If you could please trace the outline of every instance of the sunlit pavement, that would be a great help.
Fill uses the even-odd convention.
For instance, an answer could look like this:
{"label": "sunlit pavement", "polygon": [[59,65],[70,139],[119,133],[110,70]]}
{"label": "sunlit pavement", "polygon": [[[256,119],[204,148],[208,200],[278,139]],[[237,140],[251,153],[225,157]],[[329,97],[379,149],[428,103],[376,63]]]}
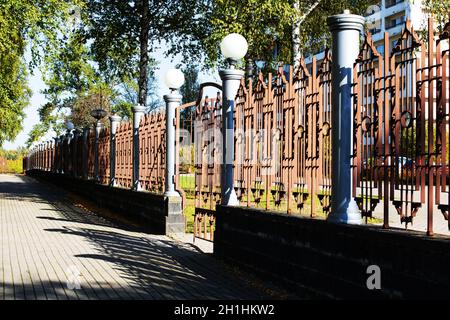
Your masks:
{"label": "sunlit pavement", "polygon": [[269,298],[263,290],[240,279],[222,263],[209,254],[203,253],[192,245],[160,236],[146,234],[118,226],[83,208],[71,204],[62,191],[24,176],[0,175],[0,299],[256,299]]}

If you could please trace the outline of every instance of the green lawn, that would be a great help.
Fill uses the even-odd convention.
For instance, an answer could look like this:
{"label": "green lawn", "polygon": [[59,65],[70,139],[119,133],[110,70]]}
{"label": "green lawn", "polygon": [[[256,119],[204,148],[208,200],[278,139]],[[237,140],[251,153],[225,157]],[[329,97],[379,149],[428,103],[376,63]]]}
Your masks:
{"label": "green lawn", "polygon": [[[195,178],[194,174],[182,174],[180,177],[180,184],[186,195],[186,203],[184,208],[184,212],[186,219],[186,233],[193,233],[195,208]],[[310,217],[311,203],[311,199],[309,198],[305,201],[303,209],[300,213],[296,207],[292,208],[292,215]],[[287,207],[286,201],[282,201],[279,206],[275,206],[272,196],[270,196],[269,210],[282,212],[286,213]],[[326,219],[326,213],[322,209],[319,199],[317,197],[316,202],[315,218],[322,219]],[[365,222],[368,224],[379,224],[383,222],[382,220],[375,218],[370,218]],[[266,202],[264,197],[256,208],[265,209]],[[245,198],[243,203],[245,203]]]}
{"label": "green lawn", "polygon": [[189,233],[193,233],[194,222],[195,206],[195,199],[192,197],[187,197],[186,200],[186,205],[184,209],[184,213],[186,218],[186,232]]}

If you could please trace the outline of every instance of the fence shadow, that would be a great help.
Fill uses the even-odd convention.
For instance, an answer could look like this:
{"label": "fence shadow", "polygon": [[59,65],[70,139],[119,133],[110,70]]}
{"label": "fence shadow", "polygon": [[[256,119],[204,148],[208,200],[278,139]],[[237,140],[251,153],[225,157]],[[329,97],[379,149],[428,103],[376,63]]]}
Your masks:
{"label": "fence shadow", "polygon": [[128,235],[112,231],[98,230],[87,228],[74,228],[64,227],[60,229],[46,229],[46,231],[80,236],[90,241],[95,247],[98,253],[81,254],[74,256],[83,259],[95,259],[113,263],[115,267],[126,279],[144,289],[149,298],[156,299],[260,299],[269,298],[269,296],[242,283],[224,268],[221,262],[208,255],[200,253],[188,245],[166,240],[160,237],[152,238],[146,238]]}

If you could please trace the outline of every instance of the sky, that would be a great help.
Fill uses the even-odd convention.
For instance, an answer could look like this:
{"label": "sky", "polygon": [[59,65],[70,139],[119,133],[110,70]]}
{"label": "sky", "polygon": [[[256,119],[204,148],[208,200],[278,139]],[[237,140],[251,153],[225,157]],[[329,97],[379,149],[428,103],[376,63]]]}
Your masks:
{"label": "sky", "polygon": [[[29,85],[33,93],[32,97],[28,106],[24,111],[26,115],[23,124],[23,128],[14,141],[8,141],[4,143],[3,148],[7,150],[13,150],[21,146],[24,146],[28,138],[28,135],[34,124],[39,122],[38,108],[47,102],[44,95],[40,92],[46,87],[42,79],[42,75],[39,70],[34,70],[34,74],[29,77]],[[169,93],[169,89],[165,85],[163,80],[164,76],[168,69],[173,68],[179,63],[181,62],[181,56],[176,56],[172,62],[170,58],[165,58],[163,54],[163,49],[158,49],[153,56],[159,63],[159,67],[155,72],[155,77],[158,81],[158,90],[162,100],[162,95]],[[210,81],[221,83],[217,71],[212,74],[202,73],[199,76],[199,83]],[[50,137],[45,137],[44,140],[50,139]]]}

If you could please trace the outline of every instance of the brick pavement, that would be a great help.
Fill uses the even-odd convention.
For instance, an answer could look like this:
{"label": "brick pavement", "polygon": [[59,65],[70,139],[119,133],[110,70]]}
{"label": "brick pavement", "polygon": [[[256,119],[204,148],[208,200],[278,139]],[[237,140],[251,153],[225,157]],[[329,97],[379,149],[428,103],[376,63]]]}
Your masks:
{"label": "brick pavement", "polygon": [[38,182],[28,177],[0,174],[0,299],[179,299],[254,299],[269,298],[266,294],[255,286],[250,285],[238,277],[220,262],[210,255],[201,253],[191,245],[172,240],[164,236],[156,236],[134,231],[117,225],[81,207],[72,205],[61,190]]}

